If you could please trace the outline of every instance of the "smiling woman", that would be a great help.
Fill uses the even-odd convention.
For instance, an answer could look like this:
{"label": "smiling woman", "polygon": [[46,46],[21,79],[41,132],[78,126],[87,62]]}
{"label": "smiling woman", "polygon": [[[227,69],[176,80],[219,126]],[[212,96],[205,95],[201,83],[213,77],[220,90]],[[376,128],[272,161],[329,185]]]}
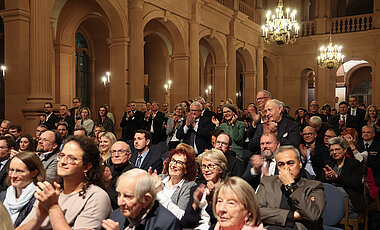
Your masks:
{"label": "smiling woman", "polygon": [[8,182],[10,185],[7,190],[0,193],[0,199],[10,214],[13,223],[15,227],[19,226],[32,209],[35,201],[34,194],[35,191],[34,186],[39,182],[45,180],[45,170],[41,161],[37,155],[31,152],[22,152],[13,157],[9,165]]}

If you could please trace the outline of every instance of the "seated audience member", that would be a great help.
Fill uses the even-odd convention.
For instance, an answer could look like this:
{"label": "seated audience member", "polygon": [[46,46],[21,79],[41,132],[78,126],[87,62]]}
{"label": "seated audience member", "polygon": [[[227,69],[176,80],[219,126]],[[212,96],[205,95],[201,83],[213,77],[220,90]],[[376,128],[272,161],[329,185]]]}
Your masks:
{"label": "seated audience member", "polygon": [[89,134],[92,132],[92,131],[94,127],[94,123],[92,119],[91,118],[91,112],[89,108],[87,107],[82,107],[79,111],[80,116],[80,120],[78,117],[75,127],[77,128],[78,127],[84,127],[88,135]]}
{"label": "seated audience member", "polygon": [[320,117],[321,118],[323,122],[327,122],[327,117],[323,114],[319,113],[319,105],[317,101],[312,101],[310,104],[309,108],[310,110],[309,117],[316,116]]}
{"label": "seated audience member", "polygon": [[92,138],[94,142],[98,147],[99,145],[100,134],[107,132],[106,131],[102,125],[94,125],[94,129],[92,133]]}
{"label": "seated audience member", "polygon": [[363,183],[364,169],[362,164],[358,161],[349,157],[346,157],[346,153],[348,148],[348,145],[344,138],[338,137],[329,139],[329,149],[333,159],[326,161],[323,176],[323,181],[330,183],[334,185],[340,189],[344,194],[348,194],[350,202],[349,203],[349,214],[354,212],[359,213],[363,211],[366,206],[366,202],[364,198]]}
{"label": "seated audience member", "polygon": [[253,230],[264,230],[263,224],[261,223],[258,203],[253,189],[248,183],[239,177],[232,177],[226,179],[215,191],[213,198],[213,212],[218,221],[214,229],[215,230],[232,229],[242,230],[246,229]]}
{"label": "seated audience member", "polygon": [[306,109],[302,107],[298,108],[295,114],[296,115],[296,119],[295,119],[298,124],[298,125],[300,128],[300,130],[304,130],[302,129],[307,126],[309,122],[309,117],[308,113]]}
{"label": "seated audience member", "polygon": [[58,175],[62,180],[62,184],[45,182],[38,182],[36,189],[35,196],[37,200],[32,211],[22,224],[19,229],[96,229],[100,229],[102,224],[102,220],[108,217],[112,210],[110,202],[107,193],[101,188],[103,185],[103,169],[101,166],[101,160],[99,152],[92,140],[86,137],[78,136],[71,136],[67,141],[61,152],[57,155],[58,163],[58,167],[57,171]]}
{"label": "seated audience member", "polygon": [[302,132],[303,139],[305,143],[300,143],[299,148],[301,155],[301,159],[303,163],[303,168],[310,174],[313,179],[321,180],[321,178],[324,166],[324,162],[330,158],[329,149],[324,145],[316,142],[317,135],[314,129],[310,126],[306,126]]}
{"label": "seated audience member", "polygon": [[377,108],[375,105],[369,105],[366,110],[365,119],[362,125],[364,126],[367,125],[373,126],[375,130],[375,139],[376,141],[380,141],[380,120],[378,115]]}
{"label": "seated audience member", "polygon": [[[59,110],[59,115],[60,115],[57,123],[66,122],[67,126],[66,128],[67,130],[68,135],[72,135],[75,125],[75,120],[74,116],[70,115],[69,109],[68,109],[67,105],[60,105]],[[58,124],[57,127],[58,129]]]}
{"label": "seated audience member", "polygon": [[114,134],[110,132],[105,132],[99,136],[100,138],[99,145],[99,149],[102,161],[104,163],[108,166],[112,165],[111,164],[111,146],[116,142],[116,138]]}
{"label": "seated audience member", "polygon": [[276,150],[281,146],[274,133],[268,132],[263,134],[260,140],[260,146],[261,150],[260,154],[256,154],[252,155],[245,171],[242,177],[245,180],[252,186],[252,188],[256,190],[263,176],[270,176],[278,174],[278,170],[276,164],[275,158],[275,154]]}
{"label": "seated audience member", "polygon": [[9,136],[0,136],[0,192],[5,190],[8,188],[8,184],[6,183],[6,179],[8,175],[11,152],[15,149],[16,143],[13,137]]}
{"label": "seated audience member", "polygon": [[193,153],[186,151],[183,147],[178,149],[173,149],[169,154],[167,158],[164,162],[163,174],[157,176],[156,172],[152,174],[156,182],[157,199],[161,204],[175,215],[179,219],[181,219],[185,212],[190,196],[190,189],[196,184],[194,181],[197,175],[197,169],[198,167]]}
{"label": "seated audience member", "polygon": [[82,109],[82,101],[80,97],[74,97],[72,100],[73,107],[69,109],[69,112],[71,116],[73,116],[76,121],[80,119],[81,116],[80,111],[81,107]]}
{"label": "seated audience member", "polygon": [[116,186],[117,181],[120,176],[120,175],[129,170],[134,168],[134,166],[129,160],[131,155],[131,151],[130,146],[126,143],[122,141],[117,141],[112,145],[111,150],[111,157],[112,165],[110,166],[110,170],[112,177],[109,183],[109,188],[108,186],[107,192],[110,197],[111,203],[113,209],[117,209],[118,207],[117,201]]}
{"label": "seated audience member", "polygon": [[33,152],[35,149],[33,138],[30,134],[24,134],[23,136],[22,134],[20,141],[20,145],[19,152],[26,151],[28,151]]}
{"label": "seated audience member", "polygon": [[37,155],[32,152],[27,152],[25,151],[14,156],[10,161],[8,177],[8,181],[10,185],[7,190],[0,193],[0,199],[3,203],[5,207],[8,211],[11,217],[12,222],[15,227],[19,226],[21,223],[31,211],[36,200],[34,196],[35,191],[35,187],[37,184],[37,182],[43,182],[45,179],[45,170],[43,166],[41,161]]}
{"label": "seated audience member", "polygon": [[145,130],[141,129],[136,131],[134,138],[134,145],[135,151],[133,151],[130,160],[135,166],[135,167],[140,168],[146,171],[151,167],[153,171],[157,169],[157,173],[161,173],[163,165],[162,166],[161,152],[159,152],[157,148],[150,148],[151,144],[152,137],[151,133]]}
{"label": "seated audience member", "polygon": [[374,126],[364,126],[362,129],[362,137],[363,141],[359,141],[358,145],[360,151],[368,151],[367,166],[372,169],[375,182],[376,186],[380,188],[380,143],[375,141],[375,131],[373,127]]}
{"label": "seated audience member", "polygon": [[20,142],[22,133],[21,126],[17,125],[13,125],[9,127],[9,134],[13,135],[15,139],[16,143],[16,147],[15,150],[19,150]]}
{"label": "seated audience member", "polygon": [[346,156],[353,158],[359,161],[360,162],[366,163],[367,161],[368,153],[369,152],[365,151],[360,152],[357,144],[358,138],[358,133],[355,131],[353,136],[350,135],[352,134],[345,134],[341,135],[346,141],[347,142],[349,147],[348,147],[347,151]]}
{"label": "seated audience member", "polygon": [[106,131],[114,133],[114,124],[111,119],[107,116],[108,111],[106,107],[104,106],[100,106],[98,112],[98,117],[96,121],[95,122],[95,126],[98,125],[99,125],[103,126]]}
{"label": "seated audience member", "polygon": [[[218,135],[224,132],[224,131],[220,129],[216,129],[212,131],[211,134],[211,142],[212,148],[216,148],[215,147],[216,140]],[[236,152],[235,154],[232,150],[231,153],[232,151],[235,156],[236,156]]]}
{"label": "seated audience member", "polygon": [[47,126],[43,125],[39,125],[36,127],[34,143],[35,150],[37,148],[39,139],[40,139],[41,134],[47,130]]}
{"label": "seated audience member", "polygon": [[244,170],[242,162],[237,158],[234,156],[232,148],[232,139],[229,134],[223,132],[218,135],[214,145],[214,148],[219,150],[223,152],[225,154],[227,161],[227,165],[226,176],[237,176],[241,177],[243,174]]}
{"label": "seated audience member", "polygon": [[13,230],[14,228],[12,221],[8,212],[4,206],[2,202],[0,202],[0,229],[3,230]]}
{"label": "seated audience member", "polygon": [[259,151],[260,147],[260,143],[259,142],[261,137],[263,133],[268,132],[276,133],[277,138],[281,145],[292,145],[298,147],[300,141],[300,137],[298,125],[294,122],[283,118],[284,103],[280,101],[275,99],[271,99],[266,102],[265,107],[267,121],[263,123],[258,124],[258,126],[254,136],[250,141],[249,146],[249,151],[254,152]]}
{"label": "seated audience member", "polygon": [[87,130],[83,127],[79,126],[75,128],[73,134],[73,135],[80,136],[88,136]]}
{"label": "seated audience member", "polygon": [[236,157],[242,161],[243,159],[243,140],[245,128],[245,126],[244,122],[240,121],[238,121],[238,116],[236,108],[231,104],[225,104],[223,107],[223,118],[225,122],[221,123],[214,117],[213,117],[212,121],[214,124],[216,129],[221,129],[230,136],[232,142],[231,149],[236,153]]}
{"label": "seated audience member", "polygon": [[349,98],[349,103],[350,107],[348,111],[348,115],[349,114],[358,118],[358,121],[362,122],[365,118],[366,111],[358,107],[358,101],[356,96],[351,95]]}
{"label": "seated audience member", "polygon": [[173,115],[169,117],[167,121],[167,125],[166,129],[167,139],[166,141],[169,148],[169,150],[171,150],[177,146],[180,142],[180,140],[176,136],[178,130],[181,126],[184,120],[184,116],[185,114],[184,109],[181,104],[177,104],[174,109],[174,111]]}
{"label": "seated audience member", "polygon": [[4,120],[1,122],[0,131],[0,135],[4,135],[9,133],[9,129],[12,125],[12,122],[8,120]]}
{"label": "seated audience member", "polygon": [[[314,128],[317,135],[316,141],[321,144],[324,144],[324,136],[325,132],[329,129],[333,129],[334,127],[330,124],[326,122],[322,122],[322,120],[321,118],[317,116],[314,116],[309,119],[309,126],[310,126]],[[303,130],[302,128],[301,130]]]}
{"label": "seated audience member", "polygon": [[338,129],[340,133],[341,132],[345,129],[343,128],[355,128],[358,133],[361,133],[361,129],[359,132],[359,127],[361,126],[362,122],[358,120],[358,118],[349,114],[348,113],[348,106],[347,102],[343,101],[339,103],[339,114],[336,116],[331,118],[330,120],[330,124],[332,124],[337,131]]}
{"label": "seated audience member", "polygon": [[185,121],[178,130],[176,135],[178,139],[183,139],[183,143],[189,144],[189,145],[193,146],[195,151],[197,155],[201,153],[206,149],[212,148],[211,143],[211,133],[214,129],[214,125],[209,118],[205,117],[206,116],[201,116],[203,108],[199,102],[193,102],[190,107],[190,113],[188,113]]}
{"label": "seated audience member", "polygon": [[60,134],[57,130],[47,130],[41,134],[36,150],[38,155],[42,161],[43,164],[46,172],[46,181],[50,182],[56,180],[57,174],[57,152],[59,152],[59,147],[61,146],[62,138]]}
{"label": "seated audience member", "polygon": [[324,145],[327,147],[329,147],[328,142],[331,138],[336,137],[337,137],[337,133],[336,133],[335,129],[328,129],[324,134]]}
{"label": "seated audience member", "polygon": [[216,224],[216,220],[213,214],[211,201],[215,188],[221,183],[224,178],[224,173],[227,167],[227,160],[224,154],[220,150],[214,149],[206,150],[205,152],[198,156],[197,160],[201,167],[202,173],[206,181],[206,184],[200,184],[198,187],[194,186],[191,191],[190,200],[188,204],[184,215],[181,220],[182,227],[186,228],[205,229],[209,229],[210,225]]}
{"label": "seated audience member", "polygon": [[155,182],[152,177],[144,170],[135,168],[123,173],[119,178],[117,182],[118,204],[120,209],[115,210],[107,220],[103,220],[102,226],[105,230],[126,229],[134,229],[149,230],[153,229],[168,230],[177,230],[181,229],[178,221],[176,217],[156,200],[156,195]]}
{"label": "seated audience member", "polygon": [[299,151],[292,146],[282,146],[277,150],[276,159],[277,166],[279,171],[279,175],[266,177],[262,178],[257,194],[260,208],[261,219],[264,224],[269,226],[268,229],[287,229],[310,230],[324,229],[321,216],[325,206],[324,188],[321,182],[314,180],[308,180],[300,177],[300,173],[302,166]]}
{"label": "seated audience member", "polygon": [[[63,121],[64,122],[59,122],[57,125],[57,129],[59,133],[60,133],[63,140],[67,137],[69,133],[68,130],[68,126],[67,122]],[[64,144],[64,141],[61,143]]]}

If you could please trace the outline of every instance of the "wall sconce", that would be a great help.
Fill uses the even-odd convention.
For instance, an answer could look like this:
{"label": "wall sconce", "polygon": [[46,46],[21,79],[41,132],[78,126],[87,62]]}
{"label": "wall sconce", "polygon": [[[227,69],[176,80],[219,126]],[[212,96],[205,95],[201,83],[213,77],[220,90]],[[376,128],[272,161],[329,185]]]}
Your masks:
{"label": "wall sconce", "polygon": [[1,67],[0,67],[2,71],[2,75],[3,79],[5,79],[5,75],[6,67],[7,66],[1,65]]}
{"label": "wall sconce", "polygon": [[164,86],[166,92],[167,93],[165,94],[170,93],[172,82],[173,81],[169,80],[168,81]]}
{"label": "wall sconce", "polygon": [[111,76],[110,72],[106,72],[106,76],[102,76],[103,87],[104,86],[105,87],[110,84],[110,74]]}

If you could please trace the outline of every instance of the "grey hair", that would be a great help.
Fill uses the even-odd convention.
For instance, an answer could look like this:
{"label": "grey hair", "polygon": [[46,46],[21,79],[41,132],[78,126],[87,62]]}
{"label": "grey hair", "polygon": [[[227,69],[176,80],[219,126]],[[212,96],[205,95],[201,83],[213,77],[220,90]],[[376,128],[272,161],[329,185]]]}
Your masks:
{"label": "grey hair", "polygon": [[203,105],[200,103],[196,101],[192,103],[191,106],[200,106],[200,110],[203,110]]}
{"label": "grey hair", "polygon": [[375,128],[373,126],[369,125],[366,125],[362,127],[362,129],[365,128],[370,128],[374,134],[375,132]]}
{"label": "grey hair", "polygon": [[227,160],[223,152],[214,148],[210,150],[207,150],[201,154],[197,157],[197,160],[200,165],[202,164],[202,160],[205,159],[209,160],[220,167],[220,169],[224,172],[227,168]]}
{"label": "grey hair", "polygon": [[206,102],[204,98],[200,96],[197,97],[193,100],[196,101],[200,100],[202,104],[205,104]]}
{"label": "grey hair", "polygon": [[121,175],[118,179],[117,182],[117,187],[120,182],[122,178],[132,178],[136,180],[137,181],[135,189],[135,194],[134,194],[139,201],[140,199],[140,202],[146,202],[144,195],[148,193],[152,196],[152,202],[153,204],[156,199],[157,195],[155,187],[155,182],[153,178],[149,173],[144,170],[138,168],[134,168],[134,169],[129,170]]}
{"label": "grey hair", "polygon": [[7,124],[8,128],[11,126],[12,126],[12,122],[8,120],[4,120],[0,123],[4,123]]}
{"label": "grey hair", "polygon": [[318,126],[321,126],[322,124],[322,119],[318,116],[313,116],[309,119],[309,123],[312,123]]}
{"label": "grey hair", "polygon": [[275,99],[271,99],[267,101],[266,104],[271,102],[275,103],[277,107],[282,109],[281,112],[282,115],[285,109],[285,105],[282,101]]}
{"label": "grey hair", "polygon": [[299,162],[300,160],[300,152],[295,147],[291,145],[286,145],[288,146],[282,146],[277,149],[274,154],[276,156],[280,153],[290,150],[294,152],[295,154],[296,152],[296,157]]}
{"label": "grey hair", "polygon": [[266,90],[261,90],[257,92],[257,94],[262,92],[265,93],[265,94],[267,97],[272,98],[272,96],[270,92]]}
{"label": "grey hair", "polygon": [[348,149],[349,146],[347,142],[344,138],[340,137],[335,137],[331,138],[328,142],[329,148],[332,145],[338,144],[344,149]]}

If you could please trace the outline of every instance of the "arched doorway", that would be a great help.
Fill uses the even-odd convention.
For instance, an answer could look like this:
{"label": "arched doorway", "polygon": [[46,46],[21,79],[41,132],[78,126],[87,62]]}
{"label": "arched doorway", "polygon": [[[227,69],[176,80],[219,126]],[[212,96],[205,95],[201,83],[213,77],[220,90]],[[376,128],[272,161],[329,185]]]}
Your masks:
{"label": "arched doorway", "polygon": [[90,74],[91,62],[89,54],[90,54],[88,45],[86,39],[82,33],[77,32],[75,38],[75,42],[76,46],[75,49],[75,79],[76,89],[75,93],[76,97],[80,97],[82,100],[82,106],[90,106],[90,94],[91,76]]}
{"label": "arched doorway", "polygon": [[311,102],[311,101],[315,100],[315,72],[310,68],[305,68],[301,73],[301,84],[300,93],[301,93],[300,97],[301,101],[300,100],[300,105],[306,108],[308,108],[308,106]]}

